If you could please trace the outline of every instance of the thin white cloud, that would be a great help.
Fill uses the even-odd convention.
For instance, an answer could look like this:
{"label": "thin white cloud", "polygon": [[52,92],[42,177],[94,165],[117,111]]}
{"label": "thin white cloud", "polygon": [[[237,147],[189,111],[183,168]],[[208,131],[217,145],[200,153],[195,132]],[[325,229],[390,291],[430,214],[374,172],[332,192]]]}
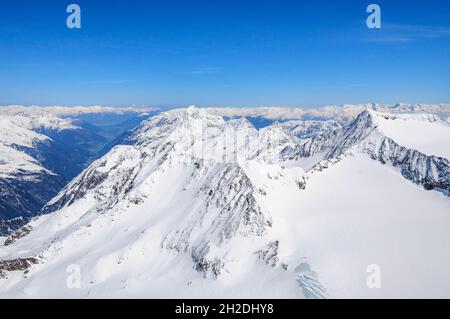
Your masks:
{"label": "thin white cloud", "polygon": [[78,82],[78,84],[85,85],[96,85],[113,84],[123,84],[130,83],[130,81],[128,80],[106,80],[104,81],[84,81]]}
{"label": "thin white cloud", "polygon": [[349,89],[354,88],[367,87],[368,85],[364,83],[348,83],[350,84],[345,84],[327,85],[321,85],[313,86],[310,88],[317,89]]}
{"label": "thin white cloud", "polygon": [[186,72],[184,72],[184,74],[195,75],[203,75],[214,74],[219,72],[223,69],[222,68],[214,67],[207,67],[203,68],[199,68]]}
{"label": "thin white cloud", "polygon": [[32,106],[12,105],[7,106],[0,106],[0,115],[12,115],[24,113],[25,114],[39,115],[40,114],[51,114],[56,116],[65,115],[77,115],[81,114],[104,113],[112,113],[116,114],[131,113],[144,113],[153,111],[156,109],[149,107],[118,107],[96,106],[70,106],[72,107],[64,106]]}
{"label": "thin white cloud", "polygon": [[437,39],[450,37],[450,27],[429,26],[423,25],[395,24],[385,23],[380,30],[376,30],[372,32],[370,37],[365,37],[364,42],[383,43],[405,43],[428,39]]}
{"label": "thin white cloud", "polygon": [[237,108],[215,107],[205,108],[208,112],[215,115],[231,117],[246,117],[250,116],[257,117],[262,117],[275,120],[310,119],[318,119],[327,120],[331,119],[345,122],[354,118],[363,111],[367,109],[374,109],[381,112],[408,113],[431,113],[436,114],[446,119],[450,114],[450,104],[416,104],[400,103],[393,105],[387,105],[372,103],[364,104],[347,104],[340,106],[326,106],[318,108],[296,108],[274,107]]}
{"label": "thin white cloud", "polygon": [[435,38],[450,37],[450,27],[429,26],[419,25],[397,24],[387,24],[383,26],[389,30],[397,32],[402,32],[409,36],[413,38]]}

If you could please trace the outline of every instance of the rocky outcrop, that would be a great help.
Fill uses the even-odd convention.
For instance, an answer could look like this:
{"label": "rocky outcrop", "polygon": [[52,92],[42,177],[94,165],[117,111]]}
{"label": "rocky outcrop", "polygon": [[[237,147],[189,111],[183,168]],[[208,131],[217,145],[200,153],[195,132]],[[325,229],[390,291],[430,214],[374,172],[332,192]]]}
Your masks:
{"label": "rocky outcrop", "polygon": [[279,241],[277,240],[278,241],[271,242],[263,249],[260,250],[256,252],[257,257],[266,264],[272,267],[274,267],[278,265],[279,261],[278,251],[279,247]]}
{"label": "rocky outcrop", "polygon": [[22,227],[21,228],[14,231],[10,234],[9,235],[4,243],[5,246],[8,246],[12,244],[17,240],[24,237],[29,234],[32,230],[32,228],[30,225],[26,225]]}
{"label": "rocky outcrop", "polygon": [[409,149],[398,144],[390,138],[385,137],[378,133],[374,133],[372,137],[361,143],[357,148],[369,155],[372,159],[377,160],[384,164],[388,164],[399,169],[403,177],[417,184],[422,186],[427,190],[434,190],[439,191],[450,197],[450,163],[447,159],[439,157],[426,155],[414,149]]}
{"label": "rocky outcrop", "polygon": [[7,178],[0,178],[0,220],[2,220],[3,227],[0,227],[0,235],[6,235],[10,231],[22,226],[28,222],[30,218],[34,217],[49,200],[56,195],[63,185],[63,180],[57,176],[49,174],[44,171],[33,174],[16,172],[16,174]]}
{"label": "rocky outcrop", "polygon": [[[331,163],[336,159],[343,156],[349,152],[356,151],[368,154],[374,160],[380,161],[383,164],[388,164],[399,169],[403,177],[417,184],[421,185],[428,190],[437,190],[450,197],[450,164],[447,159],[435,156],[423,154],[419,151],[402,146],[390,138],[386,136],[380,131],[371,111],[364,111],[351,123],[347,126],[337,130],[331,131],[321,135],[313,137],[304,142],[299,144],[294,147],[287,147],[283,149],[282,156],[283,160],[297,160],[301,158],[312,157],[318,154],[322,154],[321,160],[317,164],[313,166],[313,171],[322,170],[327,163]],[[305,184],[300,180],[299,187],[304,188]]]}
{"label": "rocky outcrop", "polygon": [[0,260],[0,279],[3,278],[7,278],[8,273],[11,272],[22,271],[26,271],[31,267],[39,262],[37,258],[31,257],[29,258],[22,258],[11,260]]}
{"label": "rocky outcrop", "polygon": [[165,237],[161,247],[179,252],[190,252],[192,259],[196,265],[196,269],[203,272],[211,271],[216,278],[219,274],[224,263],[218,256],[208,257],[211,246],[221,246],[230,240],[238,234],[244,237],[257,236],[263,236],[271,225],[259,206],[255,197],[255,189],[247,175],[237,164],[221,164],[209,169],[207,181],[197,194],[198,197],[204,198],[201,205],[196,211],[188,212],[188,216],[184,221],[180,221],[181,228],[174,230]]}

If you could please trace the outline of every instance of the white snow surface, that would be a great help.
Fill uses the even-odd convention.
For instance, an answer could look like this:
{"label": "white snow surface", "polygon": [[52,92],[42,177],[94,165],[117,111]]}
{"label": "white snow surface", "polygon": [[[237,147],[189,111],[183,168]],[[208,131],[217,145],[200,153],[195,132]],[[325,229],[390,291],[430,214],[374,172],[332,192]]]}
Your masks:
{"label": "white snow surface", "polygon": [[0,107],[0,178],[13,178],[17,173],[21,173],[25,176],[27,172],[33,175],[37,172],[43,171],[51,173],[39,165],[38,161],[21,150],[21,148],[34,148],[36,143],[50,141],[49,137],[36,131],[40,129],[54,130],[58,131],[79,129],[71,119],[66,119],[60,118],[50,113],[31,114],[20,112],[13,115],[6,111]]}
{"label": "white snow surface", "polygon": [[0,116],[0,143],[7,145],[15,145],[27,147],[32,147],[34,141],[44,141],[49,138],[41,134],[35,132],[31,130],[29,121],[24,125],[20,125],[23,124],[20,118],[7,116]]}
{"label": "white snow surface", "polygon": [[[279,219],[289,221],[288,225],[284,224],[277,236],[284,245],[288,261],[305,255],[313,268],[318,274],[330,297],[351,298],[448,298],[450,294],[450,254],[448,250],[450,218],[450,200],[436,192],[428,192],[404,179],[400,175],[360,154],[343,159],[326,171],[317,174],[308,181],[306,192],[297,193],[294,200],[286,200],[278,202]],[[366,284],[369,275],[367,271],[370,264],[380,266],[381,289],[369,289]],[[274,218],[274,227],[280,224]]]}
{"label": "white snow surface", "polygon": [[0,143],[0,178],[15,178],[17,173],[31,174],[30,178],[34,177],[34,173],[42,172],[44,171],[49,173],[46,169],[41,166],[35,159],[30,156],[11,147],[9,147]]}
{"label": "white snow surface", "polygon": [[[228,121],[205,110],[190,108],[170,111],[149,119],[138,127],[128,141],[130,145],[119,145],[89,167],[69,184],[49,205],[59,205],[59,210],[33,220],[31,233],[8,246],[0,246],[0,260],[34,257],[39,259],[39,264],[31,266],[28,273],[10,272],[0,283],[0,298],[33,298],[37,297],[78,298],[291,298],[320,297],[335,298],[450,297],[450,200],[440,192],[427,191],[402,177],[396,169],[373,160],[355,146],[325,169],[308,171],[311,167],[300,162],[279,162],[279,155],[285,147],[295,145],[300,141],[277,123],[258,132],[246,119]],[[442,130],[442,121],[413,116],[386,119],[382,113],[372,112],[380,130],[398,143],[407,147],[416,146],[433,153],[444,152],[447,144],[437,145],[435,139]],[[370,289],[366,284],[368,277],[367,266],[377,264],[381,271],[381,289]],[[418,140],[408,140],[407,131],[416,136],[418,129],[426,133]],[[79,290],[70,285],[74,279],[81,279]],[[301,189],[298,184],[305,177],[307,188]]]}
{"label": "white snow surface", "polygon": [[41,142],[50,139],[46,136],[35,132],[31,129],[31,123],[26,121],[24,126],[24,122],[20,116],[0,116],[0,178],[11,178],[19,172],[25,173],[35,173],[41,171],[46,171],[35,159],[23,152],[16,149],[15,147],[21,147],[32,148],[35,142]]}

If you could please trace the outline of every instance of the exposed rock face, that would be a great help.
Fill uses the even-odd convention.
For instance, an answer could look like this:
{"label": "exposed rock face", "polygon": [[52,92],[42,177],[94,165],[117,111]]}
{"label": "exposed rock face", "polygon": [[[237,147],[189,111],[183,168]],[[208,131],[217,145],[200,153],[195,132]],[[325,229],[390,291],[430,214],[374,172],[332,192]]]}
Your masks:
{"label": "exposed rock face", "polygon": [[189,243],[192,231],[196,228],[205,227],[204,220],[213,218],[208,227],[204,229],[205,236],[207,233],[210,240],[219,245],[236,235],[238,233],[244,236],[254,235],[261,236],[265,233],[268,223],[254,196],[254,190],[253,186],[248,178],[238,165],[223,165],[217,169],[213,169],[211,173],[207,178],[206,184],[202,187],[197,195],[205,198],[204,202],[191,219],[193,222],[189,223],[179,230],[175,230],[167,236],[163,244],[164,247],[178,251],[185,251],[189,248]]}
{"label": "exposed rock face", "polygon": [[434,189],[442,192],[448,196],[450,192],[450,164],[448,159],[443,158],[431,155],[426,155],[416,150],[401,146],[392,139],[386,136],[378,129],[378,125],[373,112],[369,111],[364,111],[348,126],[313,137],[302,143],[297,145],[293,148],[288,146],[283,151],[282,156],[284,160],[297,160],[300,158],[312,157],[318,154],[323,154],[322,161],[319,165],[323,165],[325,161],[331,161],[352,151],[358,151],[368,154],[372,159],[377,160],[384,164],[388,164],[398,168],[403,176],[407,179],[417,184],[421,185],[428,190]]}
{"label": "exposed rock face", "polygon": [[3,212],[0,216],[0,235],[8,234],[8,232],[24,225],[33,217],[37,214],[42,207],[60,190],[63,185],[63,179],[44,171],[32,174],[18,172],[6,178],[0,178],[0,212]]}
{"label": "exposed rock face", "polygon": [[0,260],[0,279],[5,278],[7,278],[7,273],[9,272],[22,271],[26,271],[33,265],[38,263],[38,259],[31,257],[29,258],[23,258],[11,260]]}
{"label": "exposed rock face", "polygon": [[310,120],[306,121],[302,120],[291,120],[282,123],[282,126],[289,132],[293,135],[301,139],[307,139],[315,137],[323,134],[341,129],[343,125],[337,121],[333,120],[322,121],[314,120]]}
{"label": "exposed rock face", "polygon": [[195,256],[195,252],[193,252],[192,257],[193,260],[195,265],[195,269],[200,272],[203,273],[204,278],[209,278],[211,277],[215,279],[216,279],[220,276],[222,272],[224,267],[224,263],[218,258],[215,258],[215,259],[211,261],[204,257],[200,257],[196,255]]}
{"label": "exposed rock face", "polygon": [[276,241],[269,243],[265,248],[256,252],[257,256],[261,260],[266,264],[272,267],[274,267],[278,265],[279,261],[278,253],[279,245],[279,241]]}
{"label": "exposed rock face", "polygon": [[221,164],[216,167],[209,167],[204,186],[199,191],[196,196],[204,198],[201,206],[189,216],[188,220],[180,223],[180,228],[169,233],[164,240],[162,246],[167,249],[174,250],[178,252],[190,252],[193,260],[196,264],[196,269],[206,273],[212,270],[213,276],[218,276],[224,264],[219,257],[214,257],[213,261],[208,260],[207,256],[210,251],[211,246],[221,246],[237,235],[246,237],[253,236],[263,236],[270,224],[257,202],[254,196],[255,189],[251,182],[240,167],[235,164]]}
{"label": "exposed rock face", "polygon": [[384,164],[389,164],[400,169],[401,174],[407,179],[417,184],[422,185],[425,189],[440,191],[450,197],[450,162],[444,158],[433,156],[428,156],[414,149],[409,149],[399,145],[391,139],[386,137],[380,137],[377,139],[369,139],[360,145],[361,150],[370,155],[372,159],[377,160]]}
{"label": "exposed rock face", "polygon": [[14,231],[9,235],[4,243],[5,246],[8,246],[15,242],[17,240],[24,237],[29,234],[32,230],[32,228],[30,225],[26,225],[21,228]]}

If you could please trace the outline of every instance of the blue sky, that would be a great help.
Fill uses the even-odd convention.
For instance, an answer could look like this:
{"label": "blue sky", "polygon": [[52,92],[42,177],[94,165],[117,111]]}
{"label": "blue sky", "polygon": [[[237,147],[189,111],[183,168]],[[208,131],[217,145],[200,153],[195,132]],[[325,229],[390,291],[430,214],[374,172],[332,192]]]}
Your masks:
{"label": "blue sky", "polygon": [[[450,1],[349,0],[283,1],[235,1],[231,0],[213,1],[153,1],[131,0],[114,1],[76,0],[69,1],[15,0],[2,2],[0,6],[0,104],[75,105],[110,105],[181,106],[193,104],[200,106],[265,106],[269,105],[313,107],[331,104],[375,102],[386,103],[406,102],[419,103],[450,103]],[[370,31],[366,26],[366,6],[371,3],[380,4],[382,11],[382,29]],[[79,4],[82,11],[82,30],[71,30],[66,27],[66,7],[71,3]]]}

